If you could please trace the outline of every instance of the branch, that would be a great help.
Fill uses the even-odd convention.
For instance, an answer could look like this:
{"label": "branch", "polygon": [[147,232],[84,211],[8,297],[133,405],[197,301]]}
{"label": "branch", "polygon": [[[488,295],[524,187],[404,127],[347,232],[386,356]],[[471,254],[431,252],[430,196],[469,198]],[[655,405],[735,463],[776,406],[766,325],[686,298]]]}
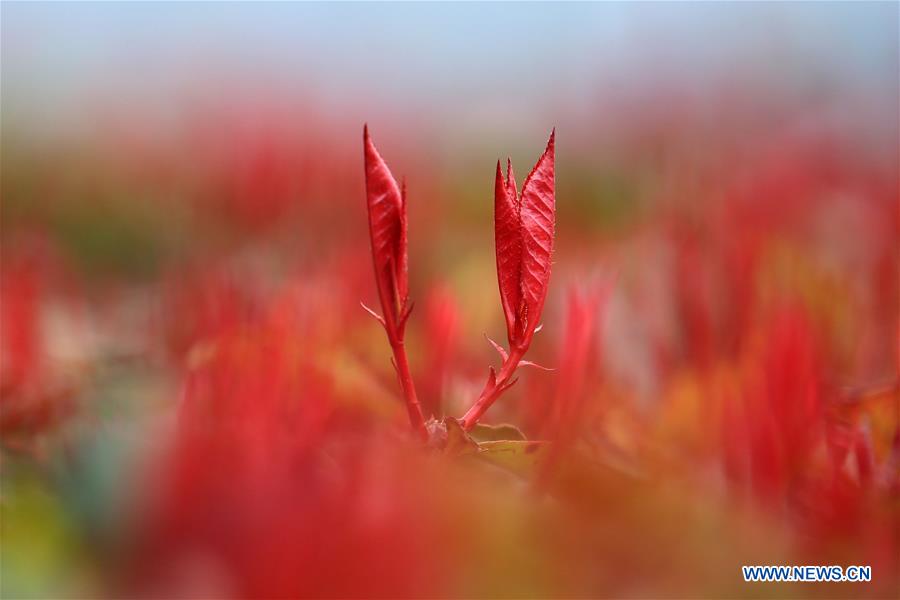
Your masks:
{"label": "branch", "polygon": [[512,347],[510,353],[504,361],[498,374],[489,378],[477,400],[461,419],[463,429],[468,432],[472,430],[482,416],[499,397],[516,382],[513,376],[524,354],[524,350]]}
{"label": "branch", "polygon": [[407,406],[410,422],[413,428],[423,441],[427,441],[428,435],[426,430],[424,417],[416,393],[407,358],[404,345],[402,339],[395,341],[391,339],[391,345],[398,377]]}

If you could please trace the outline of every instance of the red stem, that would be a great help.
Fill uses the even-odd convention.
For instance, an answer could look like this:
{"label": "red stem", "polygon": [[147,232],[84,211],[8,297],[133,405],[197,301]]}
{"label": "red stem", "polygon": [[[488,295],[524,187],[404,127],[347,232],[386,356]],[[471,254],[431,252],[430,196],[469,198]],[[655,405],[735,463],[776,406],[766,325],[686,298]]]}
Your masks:
{"label": "red stem", "polygon": [[411,424],[414,431],[425,441],[427,441],[428,435],[425,426],[424,417],[417,397],[406,354],[404,345],[402,340],[391,340],[391,345],[399,379],[406,403]]}
{"label": "red stem", "polygon": [[524,349],[511,348],[508,358],[504,361],[493,385],[488,381],[476,401],[465,414],[462,419],[462,427],[466,432],[471,431],[483,415],[504,390],[515,371],[524,353]]}

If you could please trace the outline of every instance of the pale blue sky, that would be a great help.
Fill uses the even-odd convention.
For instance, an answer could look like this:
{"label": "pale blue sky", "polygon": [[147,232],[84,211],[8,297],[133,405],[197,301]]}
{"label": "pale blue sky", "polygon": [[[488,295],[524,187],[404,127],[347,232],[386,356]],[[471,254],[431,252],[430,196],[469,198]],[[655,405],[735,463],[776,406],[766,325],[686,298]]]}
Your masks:
{"label": "pale blue sky", "polygon": [[273,89],[301,93],[327,105],[350,110],[364,99],[369,104],[454,117],[460,112],[486,110],[502,102],[510,111],[530,112],[561,96],[574,103],[602,89],[645,86],[672,80],[683,86],[701,86],[708,80],[737,73],[783,85],[814,83],[829,88],[869,86],[880,93],[897,93],[898,3],[602,3],[461,4],[115,3],[2,3],[2,86],[5,117],[49,122],[74,116],[86,104],[114,89],[123,102],[178,102],[174,92],[204,80],[264,83]]}

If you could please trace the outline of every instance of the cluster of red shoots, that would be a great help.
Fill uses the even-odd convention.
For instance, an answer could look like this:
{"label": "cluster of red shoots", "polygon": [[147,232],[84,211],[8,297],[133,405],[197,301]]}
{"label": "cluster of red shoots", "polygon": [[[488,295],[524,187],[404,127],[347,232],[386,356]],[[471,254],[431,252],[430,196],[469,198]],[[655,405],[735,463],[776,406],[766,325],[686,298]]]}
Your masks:
{"label": "cluster of red shoots", "polygon": [[[511,164],[508,159],[505,179],[499,161],[496,169],[494,214],[496,261],[500,295],[507,328],[509,350],[489,339],[503,360],[498,372],[491,366],[487,382],[476,400],[460,421],[462,428],[469,432],[499,396],[516,382],[514,375],[518,366],[534,364],[523,359],[538,329],[550,277],[555,225],[554,130],[543,153],[518,192]],[[399,186],[373,143],[366,127],[364,131],[365,179],[375,277],[382,316],[364,306],[384,327],[392,349],[394,362],[413,429],[424,441],[429,439],[429,428],[417,396],[404,346],[405,326],[413,307],[408,294],[407,199],[405,182]]]}

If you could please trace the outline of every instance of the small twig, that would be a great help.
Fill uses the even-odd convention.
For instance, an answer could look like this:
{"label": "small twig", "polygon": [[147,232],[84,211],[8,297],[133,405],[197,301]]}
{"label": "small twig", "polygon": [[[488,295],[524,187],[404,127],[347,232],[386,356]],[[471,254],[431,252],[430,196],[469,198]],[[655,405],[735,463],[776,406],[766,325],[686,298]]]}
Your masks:
{"label": "small twig", "polygon": [[504,361],[499,372],[493,377],[493,371],[477,400],[462,418],[462,426],[465,431],[471,431],[483,415],[503,392],[510,388],[516,381],[513,376],[524,354],[524,350],[512,347],[510,353]]}
{"label": "small twig", "polygon": [[398,377],[406,403],[411,424],[416,433],[427,442],[428,436],[425,426],[424,416],[419,403],[412,378],[404,345],[402,340],[396,341],[391,340],[391,345]]}

